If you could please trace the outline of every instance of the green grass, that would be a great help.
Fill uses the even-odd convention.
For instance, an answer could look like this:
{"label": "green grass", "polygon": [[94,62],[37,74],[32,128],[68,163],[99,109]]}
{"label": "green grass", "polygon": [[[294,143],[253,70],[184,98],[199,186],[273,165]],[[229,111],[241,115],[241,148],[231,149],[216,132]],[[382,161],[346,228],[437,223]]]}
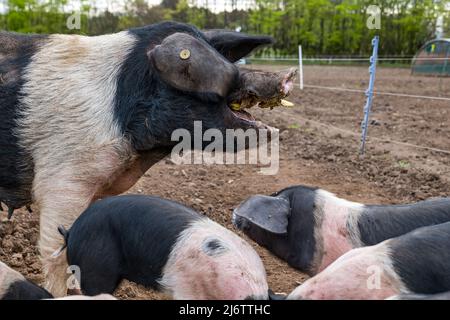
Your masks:
{"label": "green grass", "polygon": [[408,161],[404,160],[399,160],[397,163],[398,167],[402,168],[403,169],[408,169],[410,167],[410,163]]}
{"label": "green grass", "polygon": [[288,127],[288,129],[299,129],[300,127],[300,125],[296,123],[294,124],[290,124]]}

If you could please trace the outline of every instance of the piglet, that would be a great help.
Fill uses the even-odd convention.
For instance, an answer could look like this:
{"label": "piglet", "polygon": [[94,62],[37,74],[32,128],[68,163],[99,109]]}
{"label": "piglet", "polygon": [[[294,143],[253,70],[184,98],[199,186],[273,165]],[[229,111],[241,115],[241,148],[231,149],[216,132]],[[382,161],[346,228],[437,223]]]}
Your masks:
{"label": "piglet", "polygon": [[346,253],[320,273],[309,279],[305,283],[298,287],[289,295],[288,299],[380,299],[385,299],[395,295],[412,294],[433,295],[450,291],[450,222],[442,224],[420,228],[402,236],[384,241],[377,245],[354,249]]}
{"label": "piglet", "polygon": [[7,266],[5,263],[0,262],[0,300],[33,300],[53,298],[49,292],[30,281],[26,279],[23,275]]}
{"label": "piglet", "polygon": [[310,275],[314,275],[321,271],[342,255],[354,248],[375,245],[387,239],[399,236],[421,227],[433,225],[450,221],[450,198],[437,198],[406,205],[367,205],[342,199],[324,190],[300,185],[284,189],[270,196],[260,195],[253,196],[243,202],[234,210],[233,217],[234,225],[259,244],[267,248],[273,253],[294,267]]}
{"label": "piglet", "polygon": [[80,286],[83,294],[94,295],[113,292],[124,278],[153,289],[161,289],[176,299],[268,299],[268,289],[265,270],[260,258],[251,246],[237,235],[191,209],[178,203],[156,197],[140,195],[125,195],[106,198],[93,203],[89,208],[84,211],[67,232],[60,228],[61,233],[65,235],[67,247],[67,257],[69,264],[78,266],[80,271]]}

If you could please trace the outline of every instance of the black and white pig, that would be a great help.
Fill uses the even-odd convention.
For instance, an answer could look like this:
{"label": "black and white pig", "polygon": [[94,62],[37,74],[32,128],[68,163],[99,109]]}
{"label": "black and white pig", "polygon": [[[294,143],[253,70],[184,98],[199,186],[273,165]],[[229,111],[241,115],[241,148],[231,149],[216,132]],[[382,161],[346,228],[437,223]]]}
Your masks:
{"label": "black and white pig", "polygon": [[0,262],[0,300],[118,300],[109,294],[102,294],[95,296],[73,295],[62,298],[54,298],[48,291],[41,287],[26,279],[23,275],[7,266],[5,263]]}
{"label": "black and white pig", "polygon": [[408,294],[421,294],[430,295],[439,294],[450,291],[450,222],[421,228],[396,238],[386,240],[377,245],[354,249],[346,253],[321,272],[298,287],[289,295],[287,299],[369,299],[373,300],[384,299],[397,295]]}
{"label": "black and white pig", "polygon": [[176,299],[267,299],[269,294],[265,270],[259,256],[249,244],[232,232],[193,210],[178,203],[156,197],[140,195],[125,195],[106,198],[95,202],[80,215],[68,232],[64,232],[67,245],[67,258],[70,265],[77,266],[80,271],[80,286],[83,293],[89,295],[113,292],[123,278],[148,287],[163,290]]}
{"label": "black and white pig", "polygon": [[341,199],[333,194],[321,189],[304,186],[293,186],[280,191],[270,196],[258,195],[253,196],[243,202],[233,213],[233,221],[234,225],[259,244],[267,248],[273,253],[294,267],[310,275],[317,274],[346,252],[354,248],[377,244],[387,239],[399,236],[421,227],[450,221],[450,198],[437,198],[406,205],[366,205]]}
{"label": "black and white pig", "polygon": [[[227,96],[239,83],[240,71],[233,63],[259,46],[272,43],[272,38],[265,36],[251,36],[234,32],[217,30],[204,33],[192,26],[173,22],[165,22],[112,34],[92,37],[74,35],[28,35],[0,32],[0,201],[9,207],[9,211],[34,202],[40,211],[40,236],[39,243],[46,279],[46,288],[57,296],[65,295],[67,262],[50,256],[61,244],[61,239],[56,230],[59,225],[70,226],[83,210],[96,199],[125,192],[154,164],[170,153],[172,147],[179,142],[171,140],[172,131],[183,128],[193,132],[194,121],[202,121],[203,130],[217,128],[223,132],[227,129],[268,128],[263,123],[254,120],[246,111],[232,110],[228,104]],[[285,88],[292,87],[284,83]]]}
{"label": "black and white pig", "polygon": [[30,281],[26,279],[23,275],[7,266],[5,263],[0,262],[0,300],[31,300],[48,299],[53,298],[49,292]]}

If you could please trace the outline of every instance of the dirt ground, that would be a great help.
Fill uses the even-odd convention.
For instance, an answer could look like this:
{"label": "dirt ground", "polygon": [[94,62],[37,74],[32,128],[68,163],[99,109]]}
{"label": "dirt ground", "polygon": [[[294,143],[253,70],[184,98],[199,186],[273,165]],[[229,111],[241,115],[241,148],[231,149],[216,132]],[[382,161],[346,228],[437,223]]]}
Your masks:
{"label": "dirt ground", "polygon": [[[365,99],[364,94],[308,88],[301,92],[297,87],[289,99],[296,104],[294,108],[279,108],[271,111],[253,110],[252,114],[270,125],[280,129],[280,168],[278,174],[270,176],[261,175],[257,165],[175,165],[169,158],[152,167],[130,192],[156,195],[181,202],[198,210],[219,223],[237,232],[231,225],[231,212],[234,207],[249,196],[257,193],[268,194],[285,187],[297,184],[318,186],[350,200],[368,203],[405,203],[438,196],[450,196],[450,154],[441,152],[385,142],[386,139],[438,149],[450,150],[450,101],[440,101],[380,95],[375,96],[372,117],[374,124],[370,126],[366,157],[358,157],[360,127]],[[24,209],[18,210],[11,221],[6,220],[6,213],[2,213],[0,227],[0,260],[6,263],[37,283],[43,282],[37,246],[39,213],[35,207],[35,212],[30,214]],[[378,68],[376,90],[421,95],[444,96],[450,97],[450,78],[440,79],[431,77],[411,76],[408,69]],[[305,84],[336,87],[366,89],[368,82],[367,67],[305,66]],[[274,291],[288,293],[307,278],[249,240],[261,256],[266,267],[269,284]],[[115,294],[120,298],[131,299],[163,299],[163,295],[125,281]],[[258,66],[266,69],[277,70],[286,68],[278,66]]]}

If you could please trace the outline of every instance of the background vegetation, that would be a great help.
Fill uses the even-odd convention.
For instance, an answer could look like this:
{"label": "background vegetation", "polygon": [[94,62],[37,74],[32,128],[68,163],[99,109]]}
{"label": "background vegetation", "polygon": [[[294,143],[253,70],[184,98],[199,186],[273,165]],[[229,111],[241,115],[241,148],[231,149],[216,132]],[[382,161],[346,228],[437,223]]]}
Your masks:
{"label": "background vegetation", "polygon": [[[265,54],[280,56],[296,55],[298,43],[302,43],[306,55],[334,54],[339,55],[366,55],[370,53],[370,42],[374,34],[379,34],[382,40],[381,54],[386,55],[413,55],[424,42],[434,37],[438,15],[444,16],[446,34],[450,37],[450,0],[322,0],[247,0],[244,7],[241,1],[231,0],[218,0],[222,5],[227,4],[228,11],[216,10],[216,0],[205,1],[185,0],[164,0],[158,5],[152,5],[144,0],[106,0],[109,4],[113,3],[117,9],[109,10],[95,1],[83,0],[0,0],[0,29],[28,33],[74,33],[95,35],[114,32],[132,27],[150,24],[163,20],[175,20],[193,24],[200,28],[242,28],[242,32],[270,34],[276,38],[277,44]],[[369,30],[366,26],[368,15],[365,11],[369,5],[377,5],[382,9],[381,30]],[[81,30],[69,30],[66,25],[66,20],[73,12],[74,8],[81,13]]]}

